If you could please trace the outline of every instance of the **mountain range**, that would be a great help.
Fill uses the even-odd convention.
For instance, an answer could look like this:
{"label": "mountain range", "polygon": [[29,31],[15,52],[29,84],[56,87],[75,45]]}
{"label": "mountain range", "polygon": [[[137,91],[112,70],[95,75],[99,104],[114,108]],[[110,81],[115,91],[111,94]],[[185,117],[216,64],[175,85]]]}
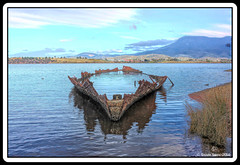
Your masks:
{"label": "mountain range", "polygon": [[[171,44],[152,50],[148,51],[144,51],[133,54],[126,54],[129,56],[135,56],[153,54],[159,54],[166,55],[172,57],[180,57],[201,58],[206,57],[227,58],[231,58],[231,42],[232,38],[231,36],[227,36],[222,38],[218,38],[199,36],[183,36]],[[118,54],[111,55],[107,54],[99,54],[87,52],[85,52],[77,55],[75,57],[99,58],[114,57],[121,56]]]}
{"label": "mountain range", "polygon": [[[167,45],[161,47],[146,51],[141,51],[134,54],[124,54],[120,53],[112,54],[102,54],[89,52],[85,52],[77,54],[70,56],[72,51],[67,52],[66,50],[62,48],[54,49],[46,48],[42,50],[36,51],[26,51],[10,55],[8,56],[17,57],[52,57],[54,56],[72,58],[82,58],[103,59],[112,57],[120,58],[124,56],[131,56],[154,55],[165,55],[171,57],[177,57],[200,58],[207,57],[222,58],[226,58],[231,59],[232,57],[231,53],[232,45],[231,40],[232,42],[232,37],[228,36],[220,38],[207,37],[201,36],[184,36]],[[131,44],[133,49],[135,45],[139,46],[139,42],[138,44],[134,43],[136,44]],[[141,46],[145,46],[141,44]]]}
{"label": "mountain range", "polygon": [[221,38],[214,38],[199,36],[185,36],[180,38],[173,43],[169,45],[159,48],[154,50],[141,52],[134,55],[156,54],[162,54],[167,55],[172,57],[176,57],[183,56],[195,58],[210,57],[218,57],[231,58],[231,37],[229,36]]}

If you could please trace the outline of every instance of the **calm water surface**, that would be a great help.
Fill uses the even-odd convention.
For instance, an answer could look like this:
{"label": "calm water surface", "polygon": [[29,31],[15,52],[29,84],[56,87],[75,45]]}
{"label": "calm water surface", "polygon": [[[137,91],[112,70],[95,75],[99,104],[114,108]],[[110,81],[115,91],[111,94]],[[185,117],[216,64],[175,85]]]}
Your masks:
{"label": "calm water surface", "polygon": [[[201,138],[195,135],[188,134],[188,120],[185,107],[185,101],[193,105],[199,104],[189,98],[187,94],[226,83],[231,81],[231,73],[223,71],[231,68],[231,64],[10,64],[8,67],[8,156],[13,157],[89,157],[93,156],[108,157],[178,157],[201,156],[202,153],[210,153],[210,146],[202,142]],[[141,70],[145,73],[163,76],[167,75],[174,82],[175,86],[171,87],[171,83],[167,80],[164,84],[162,89],[150,95],[133,106],[123,117],[119,122],[112,122],[106,117],[105,113],[88,98],[78,93],[66,76],[73,76],[80,77],[82,71],[87,71],[92,73],[98,69],[112,69],[116,67],[122,68],[125,65]],[[124,75],[120,73],[112,73],[99,76],[94,76],[90,79],[94,81],[94,85],[99,93],[107,93],[107,98],[112,99],[112,94],[134,93],[137,87],[134,86],[133,81],[147,77],[143,75]],[[231,146],[229,142],[224,153],[231,153]]]}

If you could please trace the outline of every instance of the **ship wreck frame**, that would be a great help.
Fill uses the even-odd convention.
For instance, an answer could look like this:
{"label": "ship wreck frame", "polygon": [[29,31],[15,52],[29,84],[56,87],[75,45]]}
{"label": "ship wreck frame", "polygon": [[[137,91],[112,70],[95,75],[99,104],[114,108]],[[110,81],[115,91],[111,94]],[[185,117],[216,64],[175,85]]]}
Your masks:
{"label": "ship wreck frame", "polygon": [[[174,85],[172,81],[167,77],[169,76],[160,76],[152,75],[144,73],[141,71],[124,65],[122,69],[115,68],[111,70],[109,69],[104,70],[98,69],[100,70],[95,70],[95,73],[81,72],[81,78],[78,79],[78,78],[74,76],[72,77],[68,76],[69,79],[72,83],[79,91],[81,93],[88,96],[96,102],[99,103],[104,110],[108,116],[112,121],[116,121],[120,120],[123,115],[132,105],[138,101],[139,101],[144,97],[157,90],[160,89],[166,80],[168,78],[172,84],[172,86]],[[113,99],[109,100],[105,94],[102,95],[97,92],[93,85],[93,84],[94,83],[89,80],[91,76],[96,75],[98,75],[104,73],[115,72],[119,72],[117,71],[121,71],[125,74],[138,73],[148,75],[152,82],[143,79],[138,81],[139,86],[135,92],[135,93],[130,94],[126,94],[122,95],[118,94],[113,95]]]}

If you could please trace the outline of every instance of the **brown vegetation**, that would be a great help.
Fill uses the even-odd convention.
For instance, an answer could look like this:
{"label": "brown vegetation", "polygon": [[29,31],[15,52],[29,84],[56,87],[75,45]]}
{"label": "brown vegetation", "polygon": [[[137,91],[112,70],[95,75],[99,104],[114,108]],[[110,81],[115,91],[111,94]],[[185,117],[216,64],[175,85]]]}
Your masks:
{"label": "brown vegetation", "polygon": [[97,59],[82,59],[68,58],[64,58],[42,57],[17,57],[19,58],[14,57],[12,58],[8,58],[8,64],[41,64],[58,63],[112,63],[109,61]]}
{"label": "brown vegetation", "polygon": [[[225,60],[213,59],[207,60],[209,59],[205,59],[179,58],[170,57],[166,58],[162,58],[163,55],[160,56],[159,59],[157,57],[153,57],[148,55],[145,55],[143,59],[122,59],[118,56],[119,57],[115,57],[103,59],[97,59],[77,58],[68,58],[62,57],[58,58],[54,57],[16,57],[8,58],[8,63],[11,64],[39,64],[58,63],[222,63],[231,62],[231,60]],[[134,56],[135,58],[139,58],[138,56]],[[125,57],[127,56],[123,56],[121,57]]]}
{"label": "brown vegetation", "polygon": [[17,58],[9,58],[8,61],[9,64],[43,64],[52,63],[52,59],[47,57],[21,57]]}
{"label": "brown vegetation", "polygon": [[53,63],[109,63],[109,61],[97,59],[81,59],[67,58],[54,58],[53,61],[54,59]]}
{"label": "brown vegetation", "polygon": [[229,70],[225,70],[225,72],[232,72],[232,69],[227,69]]}
{"label": "brown vegetation", "polygon": [[189,97],[202,103],[202,108],[194,108],[188,104],[187,105],[188,114],[191,120],[190,125],[190,133],[196,133],[201,136],[209,139],[210,143],[219,146],[224,146],[226,142],[226,137],[231,137],[232,113],[232,83],[228,83],[220,86],[198,92],[190,94]]}

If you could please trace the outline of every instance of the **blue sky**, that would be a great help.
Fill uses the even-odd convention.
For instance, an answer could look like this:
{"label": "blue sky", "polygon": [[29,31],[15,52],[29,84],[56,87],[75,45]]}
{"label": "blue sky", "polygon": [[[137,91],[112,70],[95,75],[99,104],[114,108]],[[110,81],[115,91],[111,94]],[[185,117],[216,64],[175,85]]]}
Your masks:
{"label": "blue sky", "polygon": [[121,55],[135,53],[141,51],[155,49],[173,42],[180,37],[188,35],[214,37],[222,37],[231,35],[231,8],[8,8],[8,49],[10,57],[17,56],[69,56],[78,54],[84,52],[88,52],[104,54],[117,54]]}

